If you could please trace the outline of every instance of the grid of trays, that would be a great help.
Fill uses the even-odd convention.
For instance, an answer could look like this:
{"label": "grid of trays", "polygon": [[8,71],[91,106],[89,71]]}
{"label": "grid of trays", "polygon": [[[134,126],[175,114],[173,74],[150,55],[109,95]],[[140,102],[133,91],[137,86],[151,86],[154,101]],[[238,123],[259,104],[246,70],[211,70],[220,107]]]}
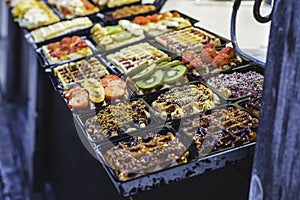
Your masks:
{"label": "grid of trays", "polygon": [[[129,196],[162,184],[185,179],[245,158],[253,152],[256,136],[263,87],[264,67],[238,55],[230,45],[230,41],[196,25],[197,20],[177,11],[158,13],[165,1],[155,1],[155,5],[146,5],[144,14],[136,13],[136,6],[143,6],[140,1],[110,1],[105,6],[99,1],[78,0],[89,10],[83,14],[77,14],[61,6],[59,1],[49,1],[41,7],[46,7],[59,17],[54,19],[61,22],[52,25],[38,24],[40,28],[28,26],[24,28],[25,38],[34,48],[54,87],[61,95],[72,112],[80,135],[91,147],[119,192],[123,196]],[[18,11],[23,6],[17,5],[11,10],[15,18],[23,19]],[[18,22],[24,27],[24,21]],[[124,15],[130,12],[132,16]]]}

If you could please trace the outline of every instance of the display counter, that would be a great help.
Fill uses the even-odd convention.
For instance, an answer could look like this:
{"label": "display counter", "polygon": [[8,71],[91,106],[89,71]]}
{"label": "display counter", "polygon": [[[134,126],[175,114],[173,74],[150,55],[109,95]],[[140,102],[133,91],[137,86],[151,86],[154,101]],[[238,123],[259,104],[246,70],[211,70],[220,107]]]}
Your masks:
{"label": "display counter", "polygon": [[[91,142],[83,126],[82,115],[71,111],[62,95],[63,94],[55,81],[54,66],[45,66],[44,62],[37,63],[32,60],[29,64],[31,73],[27,74],[29,82],[28,86],[30,95],[34,99],[29,102],[29,114],[35,117],[35,107],[38,115],[34,125],[31,120],[31,125],[35,131],[35,135],[32,178],[33,192],[44,193],[57,199],[122,199],[122,197],[137,199],[151,199],[166,195],[173,199],[179,199],[181,193],[186,192],[193,196],[198,195],[201,187],[201,196],[214,199],[224,197],[224,193],[230,199],[243,199],[247,198],[248,185],[251,168],[251,157],[255,141],[250,141],[242,145],[238,144],[235,148],[227,150],[225,155],[221,152],[206,157],[202,160],[190,155],[191,163],[167,168],[167,170],[145,175],[132,181],[124,182],[116,180],[112,171],[100,162],[101,158],[97,153],[101,144]],[[224,38],[225,44],[230,38],[230,15],[233,2],[197,1],[184,1],[168,0],[162,8],[161,12],[176,10],[199,21],[194,27],[200,27]],[[254,57],[263,61],[265,60],[268,41],[269,24],[261,25],[255,22],[252,16],[252,2],[243,2],[238,20],[238,41],[242,50]],[[21,54],[25,59],[32,58],[36,51],[22,39],[23,50]],[[231,101],[217,92],[220,99],[227,102],[222,104],[224,109],[228,109],[227,104],[233,102],[235,106],[239,106],[236,100]],[[173,120],[166,124],[159,124],[176,131]],[[18,28],[14,24],[10,24],[11,29],[19,33],[25,33]],[[244,186],[233,194],[226,189],[239,187],[239,185]],[[258,65],[246,59],[242,61],[254,66]],[[263,70],[257,68],[256,72],[263,75]],[[265,5],[262,9],[268,11],[269,6]],[[109,68],[113,73],[118,68]],[[218,188],[220,192],[216,193],[214,188]],[[170,53],[169,49],[163,52]],[[98,59],[105,64],[102,58]],[[237,72],[244,73],[243,69]],[[258,117],[251,114],[252,118]],[[24,51],[29,51],[28,55]],[[40,57],[38,61],[43,61]],[[147,98],[143,98],[147,103]]]}

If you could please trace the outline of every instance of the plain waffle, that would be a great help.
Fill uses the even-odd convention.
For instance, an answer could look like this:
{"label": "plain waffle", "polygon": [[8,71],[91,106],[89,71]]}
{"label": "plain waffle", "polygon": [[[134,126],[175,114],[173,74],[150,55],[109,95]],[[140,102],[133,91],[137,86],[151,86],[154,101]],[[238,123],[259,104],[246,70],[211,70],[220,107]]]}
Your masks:
{"label": "plain waffle", "polygon": [[75,84],[79,84],[85,82],[83,81],[89,78],[94,78],[100,80],[100,78],[104,76],[105,75],[109,74],[108,70],[99,62],[99,60],[94,57],[93,57],[88,60],[80,60],[82,61],[68,63],[54,68],[54,72],[59,81],[63,86],[64,89],[66,90],[70,88]]}
{"label": "plain waffle", "polygon": [[216,47],[221,45],[220,39],[208,33],[197,28],[191,27],[189,28],[183,29],[181,30],[168,33],[156,37],[156,40],[167,48],[181,55],[186,50],[194,50],[198,52],[202,49],[204,44],[209,43],[213,43]]}

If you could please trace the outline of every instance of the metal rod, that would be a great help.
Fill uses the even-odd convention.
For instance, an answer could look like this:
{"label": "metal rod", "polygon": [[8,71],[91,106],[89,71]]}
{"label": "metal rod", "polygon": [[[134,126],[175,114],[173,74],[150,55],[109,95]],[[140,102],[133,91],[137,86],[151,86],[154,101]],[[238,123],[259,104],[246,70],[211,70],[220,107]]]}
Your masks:
{"label": "metal rod", "polygon": [[270,21],[271,21],[272,14],[272,10],[270,14],[264,17],[260,14],[260,9],[262,1],[263,0],[255,0],[253,9],[253,13],[256,20],[261,23],[266,23]]}
{"label": "metal rod", "polygon": [[237,12],[240,6],[242,0],[235,0],[233,5],[233,9],[231,19],[231,25],[230,29],[231,39],[232,44],[237,53],[246,58],[254,62],[263,66],[265,65],[265,63],[254,58],[245,53],[239,48],[236,38],[236,20]]}

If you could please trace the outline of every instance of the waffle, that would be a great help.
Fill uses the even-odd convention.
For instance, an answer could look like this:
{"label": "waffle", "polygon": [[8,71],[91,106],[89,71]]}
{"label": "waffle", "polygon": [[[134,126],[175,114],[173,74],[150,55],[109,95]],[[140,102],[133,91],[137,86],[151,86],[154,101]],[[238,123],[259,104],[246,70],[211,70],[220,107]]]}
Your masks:
{"label": "waffle", "polygon": [[231,74],[220,74],[216,77],[212,77],[206,82],[210,85],[216,89],[220,92],[225,96],[231,98],[239,98],[249,96],[259,96],[261,92],[262,94],[263,88],[263,86],[264,76],[254,71],[250,71],[245,73],[235,72]]}
{"label": "waffle", "polygon": [[186,163],[189,153],[186,148],[172,133],[169,132],[164,135],[156,134],[151,133],[146,136],[141,137],[139,136],[133,137],[128,141],[119,142],[118,144],[105,152],[104,156],[107,163],[114,171],[119,179],[123,181],[134,177],[166,168],[175,165],[182,163]]}
{"label": "waffle", "polygon": [[81,38],[78,36],[74,36],[70,37],[65,37],[61,40],[60,41],[51,43],[47,45],[43,45],[41,49],[43,53],[49,64],[54,64],[77,59],[88,56],[93,54],[92,50],[86,42],[86,41]]}
{"label": "waffle", "polygon": [[130,6],[127,6],[116,10],[111,13],[113,19],[119,19],[128,17],[136,15],[153,11],[155,11],[156,7],[153,5],[134,5]]}
{"label": "waffle", "polygon": [[167,48],[179,54],[180,56],[186,50],[191,50],[200,51],[203,47],[204,44],[209,43],[213,43],[216,47],[221,45],[221,43],[220,39],[206,32],[196,28],[192,27],[164,34],[155,38],[156,40],[157,41]]}
{"label": "waffle", "polygon": [[[145,38],[145,35],[143,34],[143,30],[137,25],[127,20],[119,20],[119,25],[113,26],[102,27],[99,23],[93,26],[93,27],[90,32],[91,32],[93,41],[97,44],[97,48],[100,49],[108,50],[112,49],[132,43],[136,42]],[[114,31],[108,32],[107,29],[115,29],[115,33]]]}
{"label": "waffle", "polygon": [[202,115],[188,119],[184,120],[181,125],[179,132],[186,134],[190,137],[193,138],[193,142],[197,150],[201,152],[201,154],[208,154],[211,152],[218,151],[227,148],[233,147],[252,141],[256,140],[256,133],[258,126],[258,119],[253,117],[247,112],[234,107],[229,106],[227,109],[221,109],[213,110],[210,114]]}
{"label": "waffle", "polygon": [[152,104],[152,106],[159,115],[164,118],[168,117],[175,118],[185,117],[195,113],[201,112],[215,107],[216,98],[210,89],[201,84],[197,85],[187,85],[173,88],[166,92],[160,95]]}
{"label": "waffle", "polygon": [[211,74],[217,73],[235,68],[243,65],[243,60],[239,55],[235,53],[235,50],[231,47],[225,47],[221,50],[229,50],[226,55],[224,55],[224,51],[218,51],[213,47],[205,47],[204,45],[203,51],[202,49],[201,53],[197,53],[191,50],[187,50],[183,52],[182,59],[183,63],[187,65],[189,69],[189,70],[194,76],[199,77]]}
{"label": "waffle", "polygon": [[66,19],[70,19],[75,17],[84,16],[96,13],[97,12],[99,12],[99,8],[98,8],[91,3],[87,0],[49,0],[48,3],[56,7],[62,14]]}
{"label": "waffle", "polygon": [[177,30],[191,26],[189,19],[186,19],[180,16],[180,14],[176,11],[172,13],[170,11],[160,14],[156,14],[145,16],[138,16],[133,19],[135,23],[140,25],[145,32],[152,36],[157,36],[162,34],[173,30]]}
{"label": "waffle", "polygon": [[140,43],[135,45],[124,48],[117,52],[112,54],[109,54],[107,57],[108,60],[122,69],[125,73],[129,73],[138,72],[138,71],[143,69],[143,65],[145,65],[149,66],[150,64],[157,63],[167,60],[168,60],[172,59],[166,54],[160,50],[153,46],[148,43]]}
{"label": "waffle", "polygon": [[12,14],[21,27],[24,27],[28,29],[32,29],[51,24],[60,21],[59,17],[43,2],[42,1],[28,0],[30,1],[25,0],[21,0],[12,10]]}
{"label": "waffle", "polygon": [[87,17],[83,17],[79,18],[76,18],[72,20],[68,20],[56,23],[55,24],[40,28],[35,30],[31,32],[31,34],[35,42],[41,42],[50,39],[75,31],[84,29],[92,26],[92,21]]}
{"label": "waffle", "polygon": [[117,136],[135,130],[146,127],[150,122],[150,115],[147,110],[146,105],[140,100],[134,101],[130,103],[126,103],[121,101],[115,104],[109,105],[103,109],[95,116],[88,119],[85,123],[86,129],[92,140],[97,141],[101,140],[102,138],[109,137]]}
{"label": "waffle", "polygon": [[100,0],[92,0],[94,3],[102,7],[107,6],[108,8],[112,8],[121,6],[130,4],[138,2],[140,2],[140,0],[104,0],[106,1]]}
{"label": "waffle", "polygon": [[71,62],[54,68],[53,70],[60,83],[63,85],[64,90],[68,90],[69,89],[75,84],[82,84],[86,79],[93,78],[100,80],[100,78],[109,73],[105,67],[99,62],[99,60],[94,57],[93,57],[88,60],[83,60],[76,62]]}

